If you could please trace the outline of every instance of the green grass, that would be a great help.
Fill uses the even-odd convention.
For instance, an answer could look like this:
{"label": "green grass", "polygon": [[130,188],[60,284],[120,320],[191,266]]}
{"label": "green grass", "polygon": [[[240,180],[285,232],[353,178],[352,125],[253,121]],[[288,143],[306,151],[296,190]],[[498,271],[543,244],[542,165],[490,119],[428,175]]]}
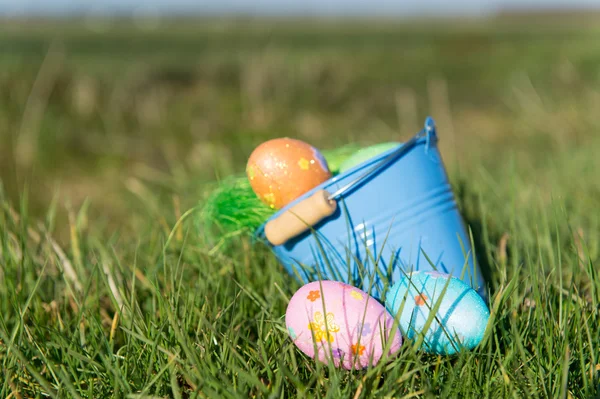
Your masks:
{"label": "green grass", "polygon": [[[598,71],[600,32],[594,25],[569,21],[533,24],[496,20],[441,24],[429,32],[422,23],[244,22],[181,22],[146,33],[121,23],[100,34],[77,23],[1,24],[0,39],[0,319],[0,397],[175,397],[357,397],[528,397],[587,398],[600,396],[600,280],[596,272],[600,255],[600,160],[600,76]],[[412,350],[409,340],[393,361],[363,372],[330,369],[305,357],[287,337],[284,320],[287,301],[299,286],[266,249],[240,237],[218,254],[194,220],[215,179],[242,173],[249,153],[259,143],[271,137],[294,136],[327,150],[352,142],[366,144],[407,139],[419,129],[426,114],[438,121],[440,147],[462,213],[473,232],[478,259],[489,273],[491,319],[484,342],[476,350],[453,357],[437,357]]]}

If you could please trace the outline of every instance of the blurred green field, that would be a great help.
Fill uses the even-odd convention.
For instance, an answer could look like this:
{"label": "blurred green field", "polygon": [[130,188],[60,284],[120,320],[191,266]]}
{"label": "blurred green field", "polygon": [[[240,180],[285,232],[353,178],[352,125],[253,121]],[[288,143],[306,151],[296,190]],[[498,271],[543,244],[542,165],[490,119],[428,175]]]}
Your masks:
{"label": "blurred green field", "polygon": [[[157,27],[135,26],[123,21],[0,22],[0,204],[0,373],[6,377],[0,388],[0,397],[428,397],[592,397],[599,394],[600,347],[598,310],[600,287],[595,268],[600,254],[600,177],[600,17],[541,20],[513,17],[458,21],[198,20],[167,21]],[[486,341],[476,351],[453,358],[438,358],[404,350],[394,362],[364,373],[329,370],[303,357],[287,339],[283,317],[287,300],[297,287],[267,252],[240,239],[231,251],[214,257],[191,216],[175,228],[181,215],[203,201],[213,181],[243,171],[251,149],[267,139],[284,136],[299,138],[325,150],[348,144],[406,140],[419,130],[427,114],[433,116],[438,126],[441,150],[462,211],[475,235],[479,260],[489,270],[493,320]]]}
{"label": "blurred green field", "polygon": [[[1,75],[0,141],[2,178],[10,193],[19,193],[26,182],[30,185],[32,205],[42,207],[47,203],[57,180],[74,203],[101,197],[103,212],[124,212],[120,190],[130,178],[158,177],[174,168],[182,169],[180,182],[214,179],[215,169],[223,174],[241,171],[251,149],[265,139],[285,135],[302,138],[323,149],[351,142],[367,143],[407,137],[419,128],[425,116],[431,114],[439,122],[448,161],[460,160],[466,167],[487,159],[490,166],[500,161],[499,146],[530,148],[531,140],[541,149],[582,145],[592,134],[587,133],[597,121],[600,50],[600,30],[565,22],[561,25],[509,23],[501,19],[497,22],[477,21],[403,24],[391,22],[281,22],[207,21],[171,23],[150,32],[116,22],[103,28],[101,24],[57,23],[4,24],[0,29]],[[527,158],[538,159],[545,151],[528,151]]]}

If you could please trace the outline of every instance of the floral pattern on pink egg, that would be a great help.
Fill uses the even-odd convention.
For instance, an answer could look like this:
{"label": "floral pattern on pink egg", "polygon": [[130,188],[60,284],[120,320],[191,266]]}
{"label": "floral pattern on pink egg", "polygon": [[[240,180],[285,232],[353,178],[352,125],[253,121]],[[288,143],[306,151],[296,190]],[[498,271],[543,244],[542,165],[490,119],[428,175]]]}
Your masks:
{"label": "floral pattern on pink egg", "polygon": [[384,347],[391,339],[388,355],[389,360],[402,346],[402,336],[392,317],[381,303],[364,292],[350,285],[335,281],[315,281],[307,284],[300,288],[290,300],[286,313],[286,325],[290,336],[295,344],[303,353],[324,363],[334,362],[336,367],[343,367],[349,370],[360,369],[377,364],[384,355]]}

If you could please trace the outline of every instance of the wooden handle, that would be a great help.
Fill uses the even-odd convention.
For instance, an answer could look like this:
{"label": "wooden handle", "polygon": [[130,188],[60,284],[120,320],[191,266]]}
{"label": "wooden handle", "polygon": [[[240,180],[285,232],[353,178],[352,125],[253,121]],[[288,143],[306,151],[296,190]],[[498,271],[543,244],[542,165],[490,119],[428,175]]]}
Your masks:
{"label": "wooden handle", "polygon": [[330,194],[324,190],[320,190],[315,193],[301,202],[295,205],[283,213],[278,217],[268,222],[265,227],[265,236],[270,243],[275,246],[280,245],[292,238],[304,232],[325,218],[333,214],[337,207],[337,202],[333,200],[327,200]]}

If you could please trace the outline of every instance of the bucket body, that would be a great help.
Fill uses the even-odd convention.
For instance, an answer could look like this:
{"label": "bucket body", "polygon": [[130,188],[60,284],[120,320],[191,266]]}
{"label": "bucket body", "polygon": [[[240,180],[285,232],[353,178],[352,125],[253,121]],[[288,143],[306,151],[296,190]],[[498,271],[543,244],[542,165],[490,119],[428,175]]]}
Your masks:
{"label": "bucket body", "polygon": [[[485,298],[484,280],[473,255],[470,239],[459,211],[438,149],[436,132],[431,120],[427,136],[419,139],[409,151],[389,165],[377,171],[339,199],[335,213],[320,222],[311,229],[277,246],[270,245],[276,257],[289,273],[305,283],[317,280],[337,280],[353,285],[381,300],[384,289],[407,273],[419,270],[436,270],[462,279]],[[275,218],[292,206],[322,189],[332,193],[356,179],[395,150],[391,149],[325,182],[286,206],[268,220]],[[257,236],[264,237],[264,224],[257,232]]]}

